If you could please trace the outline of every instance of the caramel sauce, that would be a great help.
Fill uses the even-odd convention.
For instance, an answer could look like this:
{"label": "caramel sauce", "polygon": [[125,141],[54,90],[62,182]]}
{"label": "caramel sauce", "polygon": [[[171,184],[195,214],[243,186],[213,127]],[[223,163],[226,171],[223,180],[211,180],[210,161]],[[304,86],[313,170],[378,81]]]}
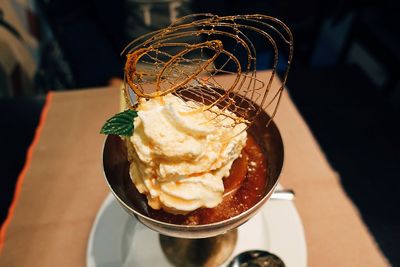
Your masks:
{"label": "caramel sauce", "polygon": [[[148,206],[147,211],[149,217],[172,224],[181,224],[192,225],[212,223],[228,219],[245,211],[253,206],[262,199],[265,194],[267,182],[267,171],[266,160],[261,148],[256,142],[252,136],[248,135],[247,141],[239,158],[235,160],[231,168],[230,175],[223,179],[225,191],[223,201],[217,206],[213,208],[200,208],[185,215],[176,215],[168,213],[162,210],[155,210]],[[136,191],[138,195],[141,195]]]}

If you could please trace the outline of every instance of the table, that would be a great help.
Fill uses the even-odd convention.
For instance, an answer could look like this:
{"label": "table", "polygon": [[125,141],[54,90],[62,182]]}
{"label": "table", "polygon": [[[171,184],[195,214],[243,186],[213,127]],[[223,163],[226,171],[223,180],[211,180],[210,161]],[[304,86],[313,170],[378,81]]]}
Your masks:
{"label": "table", "polygon": [[[0,260],[0,266],[85,266],[86,248],[90,229],[98,209],[109,191],[103,178],[101,163],[101,153],[104,136],[97,134],[105,120],[117,112],[119,107],[119,90],[112,88],[99,88],[86,90],[52,93],[48,95],[34,141],[28,152],[28,160],[19,178],[15,200],[6,224],[2,226],[3,248]],[[283,139],[285,150],[285,161],[281,178],[283,186],[295,189],[297,195],[295,203],[304,225],[307,243],[309,266],[388,266],[389,264],[377,247],[371,235],[363,223],[358,212],[341,187],[339,175],[331,168],[309,129],[290,99],[289,95],[285,92],[275,119]],[[222,84],[230,82],[230,76],[224,76],[219,79]],[[259,77],[267,78],[271,72],[259,72]],[[280,85],[280,81],[275,81],[273,86],[276,90]]]}

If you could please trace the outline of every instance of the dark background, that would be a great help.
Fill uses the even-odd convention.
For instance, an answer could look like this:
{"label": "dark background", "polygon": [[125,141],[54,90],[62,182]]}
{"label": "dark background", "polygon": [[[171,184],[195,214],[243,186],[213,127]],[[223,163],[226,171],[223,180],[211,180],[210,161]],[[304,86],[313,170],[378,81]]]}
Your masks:
{"label": "dark background", "polygon": [[[286,22],[293,32],[295,40],[295,55],[287,86],[294,101],[325,153],[333,168],[339,172],[344,189],[360,211],[361,216],[385,255],[394,266],[400,266],[400,217],[399,213],[400,195],[400,115],[400,92],[399,73],[400,53],[399,30],[395,21],[399,11],[393,2],[385,1],[247,1],[198,1],[181,3],[179,11],[183,14],[205,12],[223,15],[260,13],[275,16]],[[73,1],[37,1],[38,15],[42,30],[52,33],[51,42],[43,33],[41,58],[36,81],[37,93],[33,96],[11,97],[0,99],[0,118],[2,122],[0,144],[2,151],[0,161],[2,172],[0,183],[0,221],[4,220],[13,194],[16,179],[24,163],[27,147],[31,142],[44,102],[44,94],[50,89],[63,90],[106,85],[112,77],[121,77],[123,60],[118,54],[128,41],[148,30],[156,29],[160,25],[167,25],[165,6],[159,5],[154,8],[156,25],[145,26],[139,4],[134,1]],[[51,53],[56,47],[61,53]]]}

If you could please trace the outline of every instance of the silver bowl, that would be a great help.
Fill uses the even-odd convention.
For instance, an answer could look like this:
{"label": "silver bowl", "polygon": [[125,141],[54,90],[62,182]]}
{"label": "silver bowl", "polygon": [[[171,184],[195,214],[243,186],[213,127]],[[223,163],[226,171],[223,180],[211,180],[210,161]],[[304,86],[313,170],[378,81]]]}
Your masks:
{"label": "silver bowl", "polygon": [[247,132],[253,136],[261,147],[265,155],[267,162],[267,180],[265,194],[263,198],[252,207],[238,215],[225,220],[209,224],[195,225],[184,225],[167,223],[148,216],[145,211],[149,208],[145,199],[137,196],[137,192],[129,174],[129,163],[127,160],[127,151],[125,143],[119,136],[112,135],[108,135],[105,141],[103,152],[103,165],[105,177],[111,191],[122,206],[129,214],[134,216],[142,223],[149,228],[163,235],[181,238],[204,238],[216,236],[238,227],[256,214],[270,197],[278,183],[279,178],[283,163],[284,156],[282,139],[278,129],[272,121],[268,124],[270,118],[265,112],[261,112]]}

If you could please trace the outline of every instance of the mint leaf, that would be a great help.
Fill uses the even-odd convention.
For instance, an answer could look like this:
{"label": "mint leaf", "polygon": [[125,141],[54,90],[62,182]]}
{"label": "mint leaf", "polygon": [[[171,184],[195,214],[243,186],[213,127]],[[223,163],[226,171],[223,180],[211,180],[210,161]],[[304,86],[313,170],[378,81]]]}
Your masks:
{"label": "mint leaf", "polygon": [[134,127],[133,123],[134,119],[138,116],[137,111],[133,110],[126,110],[122,112],[115,115],[111,118],[106,121],[102,128],[100,132],[102,134],[111,134],[125,136],[132,136]]}

